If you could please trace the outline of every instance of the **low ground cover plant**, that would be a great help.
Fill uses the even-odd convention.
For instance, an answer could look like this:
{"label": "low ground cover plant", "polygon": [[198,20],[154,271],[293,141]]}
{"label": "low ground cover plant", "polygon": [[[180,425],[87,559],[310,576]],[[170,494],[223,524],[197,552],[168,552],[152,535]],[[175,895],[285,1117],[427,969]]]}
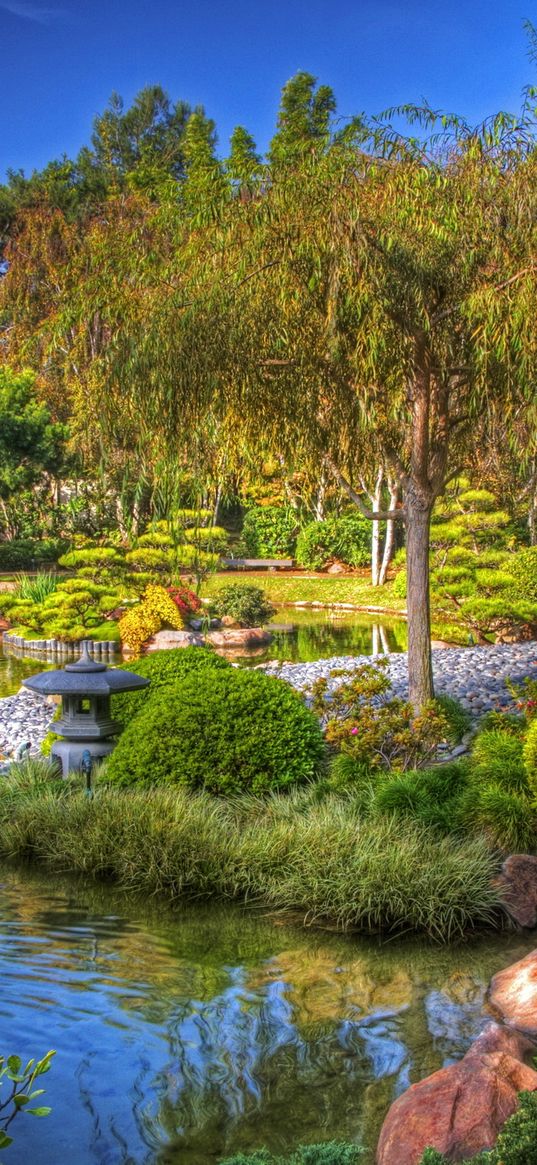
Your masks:
{"label": "low ground cover plant", "polygon": [[359,1165],[362,1159],[364,1150],[360,1146],[335,1142],[329,1142],[313,1145],[301,1145],[289,1155],[283,1156],[275,1156],[266,1149],[261,1149],[249,1154],[239,1153],[222,1161],[220,1165]]}
{"label": "low ground cover plant", "polygon": [[275,609],[266,596],[262,588],[252,584],[239,582],[228,584],[220,589],[212,605],[215,614],[220,618],[227,616],[231,618],[242,627],[255,627],[265,623],[274,615]]}
{"label": "low ground cover plant", "polygon": [[324,742],[317,718],[304,704],[299,696],[284,682],[257,672],[241,671],[226,666],[221,669],[211,668],[210,682],[200,684],[199,674],[186,675],[150,694],[145,706],[122,734],[108,765],[108,778],[121,786],[170,784],[222,793],[250,790],[260,792],[286,787],[315,778],[323,762]]}

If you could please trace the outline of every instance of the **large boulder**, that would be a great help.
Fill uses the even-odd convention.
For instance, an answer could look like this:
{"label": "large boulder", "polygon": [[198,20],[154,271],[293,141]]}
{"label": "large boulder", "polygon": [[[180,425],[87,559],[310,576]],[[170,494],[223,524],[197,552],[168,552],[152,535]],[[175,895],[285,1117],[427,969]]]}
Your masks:
{"label": "large boulder", "polygon": [[149,642],[146,651],[151,652],[166,649],[184,648],[192,646],[203,646],[204,640],[202,636],[193,631],[171,630],[164,629],[155,634]]}
{"label": "large boulder", "polygon": [[509,856],[504,863],[496,884],[500,892],[505,908],[514,921],[522,927],[533,928],[537,927],[537,857],[524,854],[515,854]]}
{"label": "large boulder", "polygon": [[492,980],[489,995],[489,1001],[494,1010],[500,1014],[505,1023],[531,1037],[537,1038],[537,950],[534,950],[523,959],[495,975]]}
{"label": "large boulder", "polygon": [[225,630],[208,632],[207,638],[214,647],[224,649],[229,648],[258,647],[269,643],[272,638],[271,632],[261,628],[226,628]]}
{"label": "large boulder", "polygon": [[431,1146],[447,1156],[450,1161],[457,1162],[493,1146],[504,1123],[517,1108],[519,1091],[537,1089],[537,1073],[523,1062],[523,1056],[535,1046],[521,1035],[494,1023],[476,1040],[462,1061],[439,1071],[409,1088],[390,1108],[382,1129],[377,1151],[377,1165],[418,1165],[426,1147]]}

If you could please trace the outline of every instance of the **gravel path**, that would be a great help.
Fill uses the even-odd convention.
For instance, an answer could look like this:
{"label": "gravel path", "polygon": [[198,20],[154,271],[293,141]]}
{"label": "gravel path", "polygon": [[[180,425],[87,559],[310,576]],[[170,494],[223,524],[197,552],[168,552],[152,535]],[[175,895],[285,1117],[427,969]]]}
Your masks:
{"label": "gravel path", "polygon": [[[528,643],[487,647],[435,649],[433,655],[435,691],[455,696],[476,720],[490,709],[513,707],[512,699],[505,685],[506,678],[519,683],[527,677],[537,680],[537,641]],[[32,753],[38,752],[55,710],[42,698],[22,688],[18,694],[0,700],[0,754],[10,758],[21,744],[31,742]],[[345,656],[319,660],[312,663],[298,664],[273,661],[261,666],[267,674],[279,676],[300,691],[320,677],[328,677],[333,668],[354,669],[375,658],[370,656]],[[406,653],[392,653],[387,656],[389,663],[388,670],[394,694],[405,697],[407,693]],[[330,686],[336,686],[342,679],[334,679]]]}

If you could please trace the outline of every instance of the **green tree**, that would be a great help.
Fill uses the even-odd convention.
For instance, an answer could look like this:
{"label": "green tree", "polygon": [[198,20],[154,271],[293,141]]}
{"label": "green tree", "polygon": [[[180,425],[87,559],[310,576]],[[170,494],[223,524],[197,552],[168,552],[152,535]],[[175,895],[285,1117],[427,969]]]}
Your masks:
{"label": "green tree", "polygon": [[7,533],[12,534],[9,505],[23,491],[28,491],[40,483],[45,475],[59,476],[65,464],[65,444],[67,433],[65,425],[53,423],[48,406],[39,399],[35,374],[30,371],[16,373],[6,366],[0,366],[0,505],[2,509]]}

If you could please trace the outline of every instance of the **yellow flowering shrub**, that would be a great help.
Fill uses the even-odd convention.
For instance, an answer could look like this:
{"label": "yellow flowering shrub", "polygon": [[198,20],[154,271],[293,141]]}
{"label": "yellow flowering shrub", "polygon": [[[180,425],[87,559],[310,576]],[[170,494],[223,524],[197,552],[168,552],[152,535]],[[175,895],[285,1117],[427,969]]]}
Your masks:
{"label": "yellow flowering shrub", "polygon": [[183,626],[181,615],[176,605],[164,588],[156,585],[148,585],[139,603],[125,614],[119,622],[119,630],[122,643],[139,655],[144,644],[165,625],[179,631]]}

